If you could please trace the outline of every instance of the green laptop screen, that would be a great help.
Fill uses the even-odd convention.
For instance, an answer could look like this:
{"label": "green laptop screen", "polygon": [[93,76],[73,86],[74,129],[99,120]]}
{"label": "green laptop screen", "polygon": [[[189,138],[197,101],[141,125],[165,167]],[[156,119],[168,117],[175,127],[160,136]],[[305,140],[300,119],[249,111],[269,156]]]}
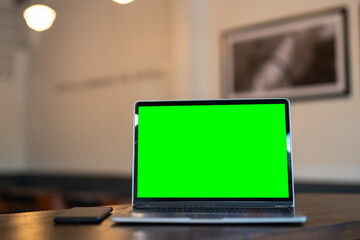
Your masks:
{"label": "green laptop screen", "polygon": [[138,110],[137,155],[137,198],[289,198],[285,104],[243,104],[239,105],[189,105],[167,106],[139,106]]}

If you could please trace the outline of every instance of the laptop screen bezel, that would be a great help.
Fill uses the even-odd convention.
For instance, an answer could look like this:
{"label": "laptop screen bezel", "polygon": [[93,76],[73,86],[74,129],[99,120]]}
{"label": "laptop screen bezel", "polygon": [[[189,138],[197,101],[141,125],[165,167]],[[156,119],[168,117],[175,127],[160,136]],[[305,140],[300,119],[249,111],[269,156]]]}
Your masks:
{"label": "laptop screen bezel", "polygon": [[248,104],[284,104],[285,108],[286,128],[286,132],[287,136],[290,136],[290,140],[288,139],[291,149],[291,136],[290,113],[290,104],[288,99],[284,98],[279,98],[273,99],[232,99],[210,100],[185,100],[163,101],[139,101],[135,103],[134,131],[133,160],[132,197],[132,206],[149,205],[170,205],[174,204],[185,205],[195,205],[200,204],[219,205],[220,202],[223,205],[256,205],[256,204],[269,206],[278,205],[286,205],[293,206],[293,199],[294,193],[293,182],[292,159],[292,155],[291,150],[287,152],[288,175],[288,184],[289,198],[139,198],[137,197],[138,151],[138,130],[137,119],[139,111],[139,107],[144,106],[175,106],[198,105],[230,105],[239,104],[243,105]]}

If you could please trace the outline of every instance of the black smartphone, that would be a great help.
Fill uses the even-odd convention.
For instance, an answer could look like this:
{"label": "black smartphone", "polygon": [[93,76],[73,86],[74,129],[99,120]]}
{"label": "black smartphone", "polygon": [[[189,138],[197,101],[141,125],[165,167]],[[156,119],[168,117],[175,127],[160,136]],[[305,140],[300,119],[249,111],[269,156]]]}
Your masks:
{"label": "black smartphone", "polygon": [[56,223],[99,223],[107,217],[109,216],[112,211],[112,207],[75,207],[65,211],[61,214],[54,217],[53,221]]}

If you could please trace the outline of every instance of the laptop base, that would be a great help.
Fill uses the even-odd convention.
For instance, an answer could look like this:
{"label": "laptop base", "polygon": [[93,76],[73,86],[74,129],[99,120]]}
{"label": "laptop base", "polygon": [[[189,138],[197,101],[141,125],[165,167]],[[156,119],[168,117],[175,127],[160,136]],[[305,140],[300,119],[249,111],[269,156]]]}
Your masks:
{"label": "laptop base", "polygon": [[128,211],[121,214],[115,215],[110,219],[113,221],[119,223],[157,223],[168,224],[172,223],[189,224],[265,224],[272,223],[277,224],[281,223],[298,224],[306,222],[306,217],[301,215],[296,215],[293,213],[260,213],[253,212],[231,213],[227,212],[225,213],[213,212],[215,213],[206,212],[208,213],[200,212],[160,212],[138,211]]}

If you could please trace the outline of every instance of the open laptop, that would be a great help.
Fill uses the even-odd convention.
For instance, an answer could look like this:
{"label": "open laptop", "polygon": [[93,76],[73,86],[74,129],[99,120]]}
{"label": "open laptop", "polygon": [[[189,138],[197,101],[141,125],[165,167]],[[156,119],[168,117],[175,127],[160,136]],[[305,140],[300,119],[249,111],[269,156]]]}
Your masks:
{"label": "open laptop", "polygon": [[132,208],[111,218],[114,222],[131,223],[262,223],[302,223],[306,221],[306,217],[296,213],[294,206],[294,195],[291,147],[290,116],[289,101],[285,99],[229,99],[223,100],[142,101],[135,103],[133,165]]}

